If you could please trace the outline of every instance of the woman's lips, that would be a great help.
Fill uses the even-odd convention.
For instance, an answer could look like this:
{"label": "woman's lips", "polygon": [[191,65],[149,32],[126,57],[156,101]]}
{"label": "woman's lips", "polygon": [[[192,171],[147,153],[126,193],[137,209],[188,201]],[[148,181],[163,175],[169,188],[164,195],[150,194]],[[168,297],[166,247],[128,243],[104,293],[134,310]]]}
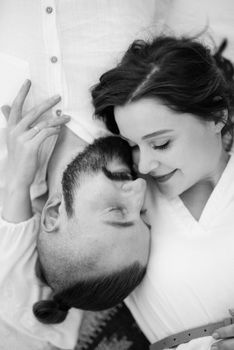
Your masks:
{"label": "woman's lips", "polygon": [[160,176],[154,176],[154,178],[155,178],[157,182],[162,182],[160,183],[168,181],[175,173],[177,170],[176,168],[175,170],[167,174]]}

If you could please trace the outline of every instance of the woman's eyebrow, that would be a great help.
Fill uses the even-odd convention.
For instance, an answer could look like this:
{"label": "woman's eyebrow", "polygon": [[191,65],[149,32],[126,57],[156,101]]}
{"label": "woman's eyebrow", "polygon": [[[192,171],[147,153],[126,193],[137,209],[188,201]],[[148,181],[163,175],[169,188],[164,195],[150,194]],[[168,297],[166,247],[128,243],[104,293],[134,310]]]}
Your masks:
{"label": "woman's eyebrow", "polygon": [[161,129],[163,130],[156,131],[154,132],[143,136],[142,139],[143,140],[157,136],[164,134],[168,132],[174,131],[171,129]]}

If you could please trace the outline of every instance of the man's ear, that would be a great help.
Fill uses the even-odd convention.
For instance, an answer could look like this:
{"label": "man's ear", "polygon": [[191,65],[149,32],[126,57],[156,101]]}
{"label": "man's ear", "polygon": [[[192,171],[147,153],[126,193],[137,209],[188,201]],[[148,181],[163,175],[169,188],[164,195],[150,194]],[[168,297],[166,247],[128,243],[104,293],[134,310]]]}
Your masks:
{"label": "man's ear", "polygon": [[219,112],[216,112],[220,114],[218,115],[220,119],[216,124],[215,122],[215,129],[216,133],[220,133],[225,125],[226,125],[228,118],[228,111],[229,110],[225,109]]}
{"label": "man's ear", "polygon": [[54,194],[48,199],[44,207],[42,212],[41,223],[42,228],[44,232],[52,233],[57,231],[59,227],[60,218],[60,214],[59,211],[61,203],[62,197],[62,195],[58,194]]}

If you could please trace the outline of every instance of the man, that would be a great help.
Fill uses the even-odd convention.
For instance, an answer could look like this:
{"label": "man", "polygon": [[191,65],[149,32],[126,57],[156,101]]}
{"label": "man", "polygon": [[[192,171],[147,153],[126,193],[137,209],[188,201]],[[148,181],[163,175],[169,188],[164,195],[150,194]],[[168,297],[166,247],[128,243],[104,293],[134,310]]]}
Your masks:
{"label": "man", "polygon": [[[31,189],[31,196],[34,200],[34,209],[41,210],[45,202],[43,197],[39,202],[38,198],[46,192],[52,195],[61,189],[60,184],[62,172],[70,161],[72,157],[82,150],[86,144],[91,142],[105,130],[104,124],[92,120],[93,109],[90,99],[89,88],[106,68],[111,66],[116,59],[136,35],[148,35],[148,28],[153,29],[160,18],[161,6],[158,2],[164,7],[164,0],[149,0],[146,7],[144,0],[128,0],[120,2],[92,0],[84,1],[76,0],[28,1],[2,0],[0,6],[0,73],[1,77],[0,88],[0,105],[11,104],[16,93],[25,78],[30,78],[34,84],[24,107],[25,113],[52,95],[58,94],[62,97],[58,105],[46,111],[42,119],[46,120],[52,116],[56,118],[63,114],[71,115],[71,120],[67,128],[63,129],[58,140],[56,136],[50,137],[39,151],[39,169]],[[0,179],[0,205],[5,175],[5,139],[4,130],[0,128],[0,146],[1,150],[0,161],[0,171],[2,175]],[[54,149],[53,155],[47,172],[48,161]],[[0,127],[4,128],[5,124],[0,117]],[[23,312],[22,317],[32,319]],[[49,184],[47,188],[46,176]],[[49,337],[53,339],[53,333]]]}
{"label": "man", "polygon": [[[42,213],[42,227],[38,239],[38,249],[42,270],[46,280],[56,292],[56,299],[62,298],[63,306],[67,305],[68,309],[73,306],[83,309],[92,310],[100,310],[108,308],[117,304],[124,299],[137,284],[142,280],[148,259],[149,249],[149,230],[141,215],[143,206],[145,190],[145,181],[141,179],[132,180],[133,172],[131,162],[130,149],[126,142],[116,137],[108,137],[96,141],[91,145],[87,146],[67,167],[63,175],[61,195],[56,194],[49,196]],[[72,286],[73,281],[77,292],[66,294],[63,290],[65,285]],[[62,284],[58,282],[63,274]],[[61,296],[57,295],[57,291]]]}
{"label": "man", "polygon": [[[58,189],[54,182],[51,187],[57,192],[49,196],[42,213],[41,226],[38,216],[32,214],[29,189],[37,169],[38,148],[49,135],[56,132],[58,124],[67,122],[50,119],[41,122],[40,117],[43,112],[57,102],[53,98],[30,110],[22,119],[22,109],[25,98],[31,85],[26,81],[15,100],[11,109],[4,107],[4,113],[8,119],[6,133],[8,160],[6,164],[5,194],[1,215],[1,257],[4,267],[1,271],[0,281],[3,294],[0,322],[0,332],[2,336],[6,331],[12,336],[3,340],[0,348],[28,349],[35,348],[52,349],[51,345],[66,348],[70,347],[76,339],[80,313],[73,309],[67,314],[71,307],[95,310],[111,307],[126,297],[141,281],[145,272],[149,250],[149,231],[141,216],[145,191],[145,182],[141,179],[133,180],[132,158],[128,144],[119,138],[113,137],[98,140],[93,144],[88,146],[73,160],[67,165],[67,158],[64,164],[66,169],[63,175],[62,189]],[[41,282],[35,277],[35,264],[37,259],[36,242],[38,232],[39,273]],[[32,306],[35,301],[34,314],[42,323],[36,321],[32,313]],[[18,293],[8,293],[15,285]],[[62,323],[51,327],[47,324]],[[41,324],[46,323],[46,327]]]}

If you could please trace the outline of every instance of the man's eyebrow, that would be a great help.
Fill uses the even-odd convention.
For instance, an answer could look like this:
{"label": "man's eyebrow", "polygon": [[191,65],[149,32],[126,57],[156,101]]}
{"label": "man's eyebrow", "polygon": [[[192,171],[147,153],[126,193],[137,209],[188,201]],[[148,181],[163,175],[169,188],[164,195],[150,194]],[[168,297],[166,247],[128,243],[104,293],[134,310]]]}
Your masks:
{"label": "man's eyebrow", "polygon": [[125,222],[111,221],[104,221],[104,223],[110,226],[117,227],[121,227],[123,228],[130,227],[134,226],[134,222],[132,221]]}
{"label": "man's eyebrow", "polygon": [[146,135],[142,137],[142,141],[143,140],[153,137],[161,135],[166,133],[169,132],[174,131],[171,129],[164,129],[157,131]]}

